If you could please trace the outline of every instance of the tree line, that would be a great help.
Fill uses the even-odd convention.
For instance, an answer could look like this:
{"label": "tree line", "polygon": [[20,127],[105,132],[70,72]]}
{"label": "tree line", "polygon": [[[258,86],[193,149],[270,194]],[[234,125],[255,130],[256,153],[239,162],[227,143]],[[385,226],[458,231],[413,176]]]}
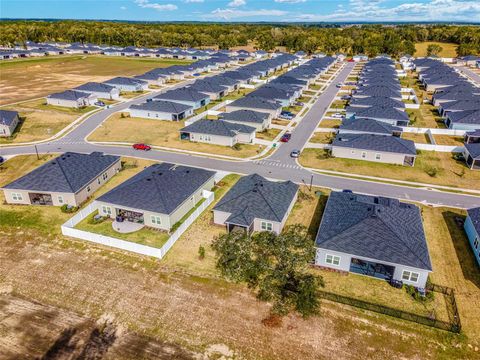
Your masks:
{"label": "tree line", "polygon": [[76,42],[123,46],[158,47],[216,47],[224,49],[240,46],[253,45],[256,49],[273,50],[280,47],[293,52],[301,50],[311,53],[315,52],[356,54],[363,53],[372,56],[384,53],[394,56],[408,53],[414,55],[416,42],[432,41],[458,44],[457,55],[480,54],[480,27],[472,25],[420,25],[416,24],[396,25],[366,25],[325,27],[320,24],[248,24],[230,23],[226,24],[210,23],[144,23],[93,21],[24,21],[0,21],[0,44],[7,46],[23,43],[27,40],[38,42],[58,41],[63,42]]}

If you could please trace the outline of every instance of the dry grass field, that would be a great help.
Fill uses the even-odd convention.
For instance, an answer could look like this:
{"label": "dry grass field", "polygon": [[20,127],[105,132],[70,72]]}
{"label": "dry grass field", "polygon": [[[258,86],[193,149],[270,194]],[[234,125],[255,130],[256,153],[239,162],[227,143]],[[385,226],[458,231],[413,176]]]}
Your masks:
{"label": "dry grass field", "polygon": [[427,56],[427,47],[430,45],[435,44],[441,46],[443,50],[437,55],[440,57],[445,57],[450,58],[458,56],[456,51],[457,45],[452,43],[432,42],[418,42],[420,43],[415,43],[415,53],[411,55],[413,55],[416,57],[423,57]]}
{"label": "dry grass field", "polygon": [[430,144],[430,141],[428,136],[425,132],[425,134],[421,134],[411,133],[404,132],[403,134],[402,132],[401,138],[408,140],[414,141],[416,143],[426,144]]}
{"label": "dry grass field", "polygon": [[15,60],[0,63],[0,105],[45,96],[51,93],[68,89],[82,84],[89,81],[104,81],[115,76],[129,76],[141,74],[156,67],[166,67],[177,64],[189,64],[189,61],[166,59],[146,59],[87,55],[68,55],[66,56],[51,56],[47,57]]}
{"label": "dry grass field", "polygon": [[330,132],[316,132],[309,140],[309,142],[313,143],[317,143],[328,144],[332,142],[335,136],[335,134]]}
{"label": "dry grass field", "polygon": [[321,149],[305,149],[302,153],[299,160],[302,165],[311,168],[336,171],[340,172],[379,177],[383,178],[448,186],[467,189],[480,189],[480,173],[475,171],[470,171],[462,161],[458,161],[453,158],[451,153],[447,153],[423,151],[418,153],[414,167],[409,167],[397,165],[357,160],[329,157],[325,156],[325,151]]}
{"label": "dry grass field", "polygon": [[[321,315],[306,320],[294,314],[287,316],[279,327],[267,327],[260,322],[269,314],[269,304],[258,301],[246,287],[221,280],[215,270],[213,252],[208,246],[213,237],[225,231],[222,227],[213,227],[211,214],[208,210],[187,231],[162,261],[110,249],[61,236],[59,226],[67,216],[54,207],[8,206],[0,204],[0,332],[0,349],[11,358],[20,353],[32,358],[69,351],[73,354],[82,353],[86,347],[98,358],[107,350],[105,359],[152,358],[155,354],[167,359],[211,358],[216,359],[324,359],[333,353],[337,359],[472,359],[478,356],[479,321],[478,314],[480,280],[463,234],[450,220],[455,216],[464,217],[463,211],[442,208],[422,208],[435,273],[434,282],[456,287],[464,332],[461,336],[322,300]],[[303,187],[308,196],[300,196],[288,224],[300,222],[308,226],[312,236],[316,232],[328,191],[321,190],[319,196]],[[33,155],[16,158],[1,173],[3,182],[17,177],[46,160],[38,162]],[[130,166],[105,185],[109,188],[148,164],[135,160],[126,160]],[[385,290],[381,281],[370,281],[351,275],[346,280],[356,286],[363,283],[374,297],[374,289]],[[216,200],[220,198],[239,177],[231,174],[216,188]],[[340,289],[343,277],[334,281],[325,274],[328,290]],[[202,244],[207,250],[205,260],[198,259],[198,248]],[[83,346],[92,340],[95,346]]]}
{"label": "dry grass field", "polygon": [[260,145],[240,144],[239,150],[230,147],[210,144],[191,142],[187,140],[180,140],[180,135],[179,130],[185,126],[183,121],[177,122],[165,121],[126,117],[122,119],[119,113],[113,115],[109,118],[89,136],[88,141],[94,141],[139,142],[170,148],[194,151],[204,153],[224,155],[242,158],[254,156],[262,151]]}

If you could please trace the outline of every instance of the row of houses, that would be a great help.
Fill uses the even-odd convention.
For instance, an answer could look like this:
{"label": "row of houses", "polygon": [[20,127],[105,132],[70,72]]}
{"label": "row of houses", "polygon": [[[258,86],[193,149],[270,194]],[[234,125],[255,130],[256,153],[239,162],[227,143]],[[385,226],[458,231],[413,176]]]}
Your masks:
{"label": "row of houses", "polygon": [[[271,121],[279,116],[283,108],[291,105],[301,96],[303,91],[307,88],[309,83],[328,70],[335,60],[328,57],[320,59],[313,59],[273,79],[245,96],[226,105],[224,113],[218,115],[219,120],[202,120],[195,122],[180,130],[181,139],[186,139],[223,145],[232,146],[237,143],[253,142],[255,138],[255,132],[263,131],[269,128]],[[292,64],[295,58],[290,55],[283,55],[277,58],[251,64],[246,70],[250,80],[254,77],[263,77],[268,76],[281,69]]]}
{"label": "row of houses", "polygon": [[[423,289],[432,268],[419,207],[395,199],[335,191],[329,196],[315,240],[316,253],[314,262],[317,266],[369,276],[390,281],[399,281]],[[99,214],[112,220],[113,229],[116,222],[129,222],[155,229],[168,231],[201,201],[205,190],[210,191],[215,185],[215,172],[203,169],[166,163],[158,163],[150,166],[98,197],[95,203]],[[87,154],[65,153],[2,187],[8,204],[68,206],[77,206],[93,196],[94,192],[121,170],[120,157],[96,153]],[[223,226],[228,231],[242,231],[250,235],[255,232],[266,231],[281,233],[298,197],[299,186],[291,181],[278,182],[268,180],[256,173],[241,178],[212,208],[214,225]],[[479,239],[480,209],[471,209],[464,225],[478,259]]]}
{"label": "row of houses", "polygon": [[409,166],[414,166],[416,155],[416,150],[414,142],[400,137],[402,133],[402,127],[409,125],[409,118],[405,110],[405,104],[402,100],[402,88],[399,81],[394,62],[390,59],[382,57],[373,59],[366,63],[360,73],[356,89],[353,93],[346,110],[346,115],[331,146],[332,155],[336,157],[387,163]]}
{"label": "row of houses", "polygon": [[425,58],[427,59],[418,59],[414,61],[415,67],[419,78],[426,90],[432,93],[432,104],[437,107],[439,113],[444,120],[446,126],[451,129],[467,131],[463,154],[468,167],[475,170],[480,170],[480,143],[472,140],[476,132],[480,130],[480,88],[478,87],[455,69],[437,60]]}
{"label": "row of houses", "polygon": [[36,43],[28,40],[24,43],[11,48],[4,47],[0,51],[0,60],[6,60],[18,58],[34,57],[50,55],[81,54],[113,56],[138,57],[145,57],[164,58],[194,60],[204,60],[216,54],[226,55],[240,61],[246,61],[254,58],[258,59],[269,56],[268,52],[261,50],[250,52],[243,50],[222,50],[218,51],[213,49],[179,48],[178,47],[170,48],[163,47],[157,48],[151,48],[131,46],[123,47],[102,45],[98,45],[90,43],[72,43],[56,42]]}

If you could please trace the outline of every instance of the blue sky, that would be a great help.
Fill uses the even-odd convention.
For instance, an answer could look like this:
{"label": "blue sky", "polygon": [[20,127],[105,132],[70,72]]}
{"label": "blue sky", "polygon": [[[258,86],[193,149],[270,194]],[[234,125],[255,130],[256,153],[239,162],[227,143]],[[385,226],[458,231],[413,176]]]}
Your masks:
{"label": "blue sky", "polygon": [[480,0],[360,0],[42,0],[0,0],[0,18],[49,18],[160,21],[273,21],[277,22],[294,21],[468,21],[480,21]]}

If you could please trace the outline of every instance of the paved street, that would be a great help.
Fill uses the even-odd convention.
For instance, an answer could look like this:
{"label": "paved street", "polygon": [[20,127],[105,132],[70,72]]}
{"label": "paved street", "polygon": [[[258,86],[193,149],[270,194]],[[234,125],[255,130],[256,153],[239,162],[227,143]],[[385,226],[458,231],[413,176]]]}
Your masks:
{"label": "paved street", "polygon": [[480,87],[480,75],[476,73],[467,67],[466,66],[462,66],[458,68],[472,80],[478,84]]}
{"label": "paved street", "polygon": [[[272,156],[266,159],[251,161],[229,161],[182,153],[154,150],[148,152],[136,151],[129,147],[123,146],[110,146],[90,144],[83,139],[113,113],[126,108],[132,104],[141,102],[157,93],[150,93],[138,98],[112,107],[96,113],[82,123],[67,135],[59,140],[36,145],[39,153],[58,153],[69,151],[88,153],[94,151],[99,151],[109,154],[169,162],[203,168],[245,174],[257,173],[270,179],[286,180],[334,189],[349,189],[356,192],[367,194],[392,197],[437,205],[444,205],[463,208],[468,208],[480,205],[480,197],[459,194],[426,189],[401,186],[314,173],[299,166],[289,155],[292,149],[302,149],[333,99],[337,92],[336,83],[345,81],[354,64],[348,63],[345,67],[325,90],[298,125],[294,129],[292,133],[292,140],[286,144],[282,144]],[[0,155],[36,154],[34,145],[0,148]],[[185,86],[184,82],[175,86]]]}

